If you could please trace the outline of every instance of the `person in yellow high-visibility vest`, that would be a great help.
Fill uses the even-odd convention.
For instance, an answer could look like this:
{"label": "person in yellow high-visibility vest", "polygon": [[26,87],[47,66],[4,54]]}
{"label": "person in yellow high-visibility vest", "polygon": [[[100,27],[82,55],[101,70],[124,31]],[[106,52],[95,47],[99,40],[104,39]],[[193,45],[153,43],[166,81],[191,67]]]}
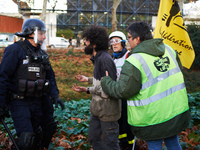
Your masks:
{"label": "person in yellow high-visibility vest", "polygon": [[133,134],[147,142],[149,150],[161,150],[163,140],[169,150],[182,150],[178,140],[178,133],[188,127],[190,116],[187,93],[182,72],[181,73],[182,66],[176,52],[169,46],[164,44],[162,39],[153,39],[150,29],[146,23],[142,22],[137,22],[132,24],[127,28],[128,34],[128,41],[132,50],[131,51],[129,56],[122,67],[121,73],[118,81],[114,81],[108,76],[102,78],[101,83],[102,88],[106,94],[114,98],[127,99],[128,122],[131,126]]}

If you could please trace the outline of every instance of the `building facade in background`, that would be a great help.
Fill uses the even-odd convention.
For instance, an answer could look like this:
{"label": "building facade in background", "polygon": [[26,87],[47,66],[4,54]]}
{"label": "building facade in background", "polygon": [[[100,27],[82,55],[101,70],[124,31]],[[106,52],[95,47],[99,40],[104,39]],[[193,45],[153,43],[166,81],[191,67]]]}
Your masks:
{"label": "building facade in background", "polygon": [[[67,5],[67,11],[62,13],[58,14],[57,19],[57,24],[58,28],[69,27],[73,29],[83,30],[84,27],[89,26],[92,24],[96,24],[110,28],[112,27],[112,17],[111,10],[113,2],[112,1],[114,0],[68,0]],[[138,21],[144,21],[151,25],[152,21],[152,16],[156,16],[158,11],[159,4],[160,0],[122,0],[122,1],[118,7],[117,12],[117,14],[118,28],[123,29],[133,22]]]}
{"label": "building facade in background", "polygon": [[11,42],[14,42],[15,39],[13,38],[15,38],[14,35],[15,32],[21,31],[22,26],[23,22],[23,19],[21,18],[8,16],[4,15],[0,15],[0,41],[2,42],[4,40]]}
{"label": "building facade in background", "polygon": [[[51,22],[46,23],[50,28],[54,28],[63,29],[70,28],[75,32],[82,31],[86,27],[92,25],[90,24],[95,24],[107,27],[107,28],[111,28],[112,26],[111,22],[112,18],[111,11],[113,0],[59,0],[57,4],[55,0],[49,0],[47,4],[47,12],[56,13],[56,24]],[[158,11],[160,0],[122,0],[117,10],[117,14],[118,28],[120,30],[124,29],[133,22],[138,21],[144,21],[151,25],[152,23],[152,16],[156,16]],[[27,14],[30,13],[33,15],[38,13],[43,8],[38,8],[38,5],[35,5],[37,0],[20,0],[29,2],[29,8],[26,8],[19,5],[19,10]],[[42,0],[38,3],[42,3]]]}
{"label": "building facade in background", "polygon": [[15,42],[14,41],[14,33],[20,31],[23,23],[22,15],[18,12],[18,5],[16,4],[11,0],[1,0],[0,3],[0,47],[5,46],[9,43]]}

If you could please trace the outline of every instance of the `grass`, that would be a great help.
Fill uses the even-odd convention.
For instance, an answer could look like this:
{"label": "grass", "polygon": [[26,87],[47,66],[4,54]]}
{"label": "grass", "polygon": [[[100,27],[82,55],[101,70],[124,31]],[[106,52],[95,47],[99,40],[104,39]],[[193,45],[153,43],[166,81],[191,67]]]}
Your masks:
{"label": "grass", "polygon": [[59,94],[60,98],[61,98],[67,101],[71,100],[86,99],[90,99],[91,97],[92,96],[85,93],[78,93],[73,91],[72,89],[72,85],[76,83],[82,86],[88,86],[88,84],[86,83],[80,83],[73,77],[76,75],[81,74],[89,77],[93,76],[93,65],[91,61],[90,60],[90,56],[86,55],[85,54],[83,50],[76,50],[76,51],[72,49],[73,50],[51,50],[47,52],[49,56],[52,67],[55,73],[57,85],[60,92]]}

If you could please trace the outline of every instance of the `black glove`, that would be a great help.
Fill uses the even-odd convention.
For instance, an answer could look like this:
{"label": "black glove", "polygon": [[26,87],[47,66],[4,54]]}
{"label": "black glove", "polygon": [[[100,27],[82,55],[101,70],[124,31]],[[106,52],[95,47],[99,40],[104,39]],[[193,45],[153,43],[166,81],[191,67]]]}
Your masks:
{"label": "black glove", "polygon": [[62,111],[64,109],[64,105],[63,101],[59,98],[58,97],[54,97],[53,99],[52,97],[53,103],[54,103],[56,108],[58,108],[58,104],[60,104]]}
{"label": "black glove", "polygon": [[9,118],[10,117],[8,107],[6,106],[0,106],[0,119],[3,119],[4,121],[5,117]]}

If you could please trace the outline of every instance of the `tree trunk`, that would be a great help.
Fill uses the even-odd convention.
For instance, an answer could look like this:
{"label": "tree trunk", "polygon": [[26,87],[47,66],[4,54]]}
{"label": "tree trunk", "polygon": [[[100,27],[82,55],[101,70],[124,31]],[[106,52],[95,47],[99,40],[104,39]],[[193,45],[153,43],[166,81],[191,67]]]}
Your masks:
{"label": "tree trunk", "polygon": [[117,29],[117,23],[116,12],[117,8],[121,2],[121,0],[113,0],[112,14],[112,31],[116,31]]}
{"label": "tree trunk", "polygon": [[40,17],[43,22],[45,22],[46,14],[47,0],[43,0],[43,7],[41,17]]}

